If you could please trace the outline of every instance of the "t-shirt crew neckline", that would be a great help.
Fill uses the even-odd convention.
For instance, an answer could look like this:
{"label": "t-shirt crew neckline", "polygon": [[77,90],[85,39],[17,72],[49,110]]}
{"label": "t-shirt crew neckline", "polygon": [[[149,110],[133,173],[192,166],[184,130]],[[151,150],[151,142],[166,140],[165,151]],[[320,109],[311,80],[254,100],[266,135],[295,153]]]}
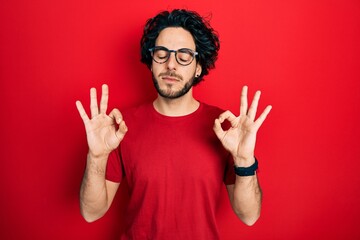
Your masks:
{"label": "t-shirt crew neckline", "polygon": [[204,104],[203,103],[199,101],[199,105],[197,109],[193,112],[192,113],[181,116],[167,116],[160,113],[156,110],[152,102],[151,105],[151,111],[152,115],[153,115],[157,118],[162,120],[171,121],[179,121],[195,117],[199,114],[200,114],[204,106]]}

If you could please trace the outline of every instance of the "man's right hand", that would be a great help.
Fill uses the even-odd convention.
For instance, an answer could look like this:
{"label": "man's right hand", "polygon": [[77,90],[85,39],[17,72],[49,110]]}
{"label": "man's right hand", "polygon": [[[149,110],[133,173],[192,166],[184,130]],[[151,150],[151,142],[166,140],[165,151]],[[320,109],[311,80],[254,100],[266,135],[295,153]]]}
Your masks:
{"label": "man's right hand", "polygon": [[108,156],[110,152],[117,148],[124,137],[128,129],[125,123],[119,110],[114,108],[107,116],[106,111],[107,111],[109,92],[108,87],[105,83],[102,87],[102,94],[100,102],[100,107],[98,107],[96,89],[91,87],[90,92],[90,104],[91,120],[88,116],[83,106],[80,101],[76,101],[76,105],[80,115],[84,123],[86,132],[89,149],[89,154],[95,158],[104,157]]}

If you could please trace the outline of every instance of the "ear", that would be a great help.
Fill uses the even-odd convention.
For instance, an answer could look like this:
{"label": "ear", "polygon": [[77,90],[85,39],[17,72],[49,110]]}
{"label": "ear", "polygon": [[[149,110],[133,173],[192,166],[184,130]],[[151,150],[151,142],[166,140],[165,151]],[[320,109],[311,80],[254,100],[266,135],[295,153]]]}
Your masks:
{"label": "ear", "polygon": [[197,63],[196,67],[195,76],[198,77],[201,75],[202,69],[201,65],[198,63]]}

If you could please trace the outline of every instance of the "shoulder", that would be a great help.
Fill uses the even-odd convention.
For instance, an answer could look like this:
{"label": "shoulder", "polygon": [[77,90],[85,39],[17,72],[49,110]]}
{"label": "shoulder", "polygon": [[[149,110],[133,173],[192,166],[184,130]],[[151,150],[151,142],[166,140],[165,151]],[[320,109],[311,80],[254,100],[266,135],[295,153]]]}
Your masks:
{"label": "shoulder", "polygon": [[122,112],[124,119],[127,118],[131,118],[144,117],[144,114],[150,114],[150,113],[152,110],[152,103],[143,103],[143,104],[136,106],[130,107],[123,110]]}
{"label": "shoulder", "polygon": [[203,114],[205,114],[213,116],[213,115],[217,116],[224,112],[224,110],[216,106],[201,102],[202,110]]}

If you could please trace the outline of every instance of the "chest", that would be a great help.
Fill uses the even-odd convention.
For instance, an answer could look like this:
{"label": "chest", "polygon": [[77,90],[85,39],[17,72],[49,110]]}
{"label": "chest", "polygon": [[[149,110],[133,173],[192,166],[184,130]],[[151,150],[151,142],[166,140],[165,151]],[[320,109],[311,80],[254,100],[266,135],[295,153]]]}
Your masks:
{"label": "chest", "polygon": [[211,124],[176,124],[166,125],[155,123],[143,125],[132,131],[123,142],[121,148],[122,160],[126,176],[130,186],[138,184],[145,185],[160,185],[166,183],[171,185],[184,186],[191,184],[204,185],[202,184],[219,185],[223,182],[227,154],[213,132]]}

